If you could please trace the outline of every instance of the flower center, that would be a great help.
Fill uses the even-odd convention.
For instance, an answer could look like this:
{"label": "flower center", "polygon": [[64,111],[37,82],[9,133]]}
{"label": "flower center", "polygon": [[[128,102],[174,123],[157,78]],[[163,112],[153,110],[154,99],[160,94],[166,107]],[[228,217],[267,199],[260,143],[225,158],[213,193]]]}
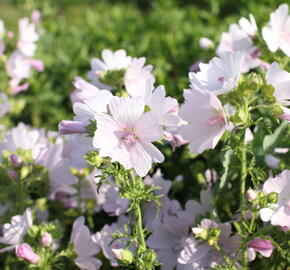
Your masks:
{"label": "flower center", "polygon": [[223,84],[225,81],[226,80],[225,77],[219,77],[218,80],[220,82],[223,86]]}
{"label": "flower center", "polygon": [[125,134],[121,137],[122,141],[128,145],[131,145],[137,141],[137,137],[135,133],[131,132],[125,132],[127,133],[123,133]]}
{"label": "flower center", "polygon": [[220,126],[224,125],[225,121],[223,117],[221,116],[213,116],[215,117],[211,117],[207,122],[207,125],[212,127],[213,126]]}

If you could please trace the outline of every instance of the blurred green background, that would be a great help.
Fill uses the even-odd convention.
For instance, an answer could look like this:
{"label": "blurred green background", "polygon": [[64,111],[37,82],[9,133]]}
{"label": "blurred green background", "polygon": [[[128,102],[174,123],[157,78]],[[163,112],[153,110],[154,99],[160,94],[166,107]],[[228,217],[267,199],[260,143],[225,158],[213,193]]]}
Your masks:
{"label": "blurred green background", "polygon": [[214,56],[214,50],[205,52],[199,48],[198,43],[200,37],[205,36],[211,39],[217,44],[223,31],[227,31],[230,24],[236,22],[242,16],[248,16],[249,12],[255,15],[258,25],[262,25],[269,20],[269,14],[283,1],[269,0],[250,1],[246,0],[206,0],[202,1],[188,0],[130,0],[126,1],[116,0],[0,0],[0,18],[4,20],[7,29],[17,30],[17,20],[22,17],[29,16],[32,10],[37,9],[41,10],[43,14],[42,28],[43,33],[39,42],[36,58],[43,60],[45,64],[45,72],[35,74],[30,80],[31,86],[28,91],[20,94],[17,98],[25,101],[25,107],[21,114],[14,116],[14,124],[20,121],[36,126],[56,130],[59,120],[72,118],[72,111],[69,96],[73,89],[72,81],[75,76],[85,76],[90,67],[90,58],[99,57],[101,52],[105,48],[116,50],[122,48],[126,50],[129,55],[139,57],[144,55],[147,59],[147,63],[154,65],[154,74],[157,79],[157,84],[165,84],[168,94],[182,100],[182,90],[188,86],[188,80],[187,75],[189,67],[196,61],[202,58],[209,59]]}

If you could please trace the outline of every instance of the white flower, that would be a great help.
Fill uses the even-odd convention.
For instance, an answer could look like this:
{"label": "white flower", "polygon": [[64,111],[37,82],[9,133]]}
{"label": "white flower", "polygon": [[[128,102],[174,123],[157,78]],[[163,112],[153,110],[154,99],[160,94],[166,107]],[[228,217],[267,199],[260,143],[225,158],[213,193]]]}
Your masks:
{"label": "white flower", "polygon": [[266,222],[270,220],[272,225],[286,226],[289,227],[290,225],[290,170],[284,170],[281,174],[273,178],[269,178],[263,185],[263,191],[267,194],[274,192],[278,194],[278,202],[269,204],[267,208],[260,209],[260,215],[262,220]]}
{"label": "white flower", "polygon": [[280,49],[288,56],[290,56],[290,18],[288,10],[288,6],[287,4],[283,4],[279,6],[279,8],[272,13],[270,19],[269,26],[264,27],[262,30],[262,34],[265,41],[270,51],[274,52]]}
{"label": "white flower", "polygon": [[96,270],[100,268],[102,264],[101,261],[94,257],[100,250],[99,246],[98,246],[92,241],[92,237],[88,227],[84,225],[84,217],[81,216],[74,221],[73,226],[71,237],[70,241],[73,243],[73,249],[77,256],[74,260],[75,264],[82,270]]}
{"label": "white flower", "polygon": [[141,97],[129,98],[120,98],[116,97],[108,104],[108,110],[109,114],[100,113],[96,115],[97,127],[93,140],[93,146],[100,150],[99,153],[101,157],[111,157],[113,162],[118,161],[128,170],[134,168],[137,174],[142,177],[146,175],[150,169],[153,162],[164,162],[164,157],[162,154],[152,143],[161,139],[163,135],[158,120],[153,112],[148,112],[144,113],[145,105],[144,101]]}
{"label": "white flower", "polygon": [[145,105],[149,106],[150,107],[150,111],[154,112],[154,113],[159,120],[160,125],[169,126],[178,126],[181,120],[177,115],[178,105],[178,103],[176,99],[170,97],[166,97],[166,93],[165,89],[163,85],[161,85],[154,89],[153,85],[151,81],[147,81],[144,95]]}
{"label": "white flower", "polygon": [[250,20],[247,19],[243,17],[239,20],[239,25],[244,31],[246,33],[250,36],[252,37],[253,36],[257,33],[258,30],[256,22],[254,17],[251,13],[249,16]]}
{"label": "white flower", "polygon": [[252,37],[240,26],[246,27],[247,23],[245,23],[245,18],[240,19],[240,25],[236,24],[231,24],[228,32],[222,33],[221,40],[217,48],[216,53],[218,56],[222,56],[226,52],[230,52],[234,53],[241,52],[244,56],[244,60],[242,64],[241,72],[247,72],[251,69],[259,66],[264,67],[265,63],[257,57],[261,54],[258,48],[253,45]]}
{"label": "white flower", "polygon": [[286,105],[290,105],[290,73],[284,70],[280,69],[279,64],[275,62],[271,64],[271,65],[267,72],[266,76],[266,80],[268,84],[270,84],[274,87],[274,91],[273,95],[274,95],[278,103],[280,103]]}
{"label": "white flower", "polygon": [[101,88],[110,90],[111,86],[103,84],[99,81],[100,74],[103,72],[111,70],[119,70],[125,68],[127,68],[131,62],[131,57],[126,55],[126,54],[125,50],[118,50],[114,52],[110,50],[106,49],[102,51],[102,60],[95,58],[91,60],[91,70],[88,74],[89,79],[91,79],[96,85],[96,86]]}
{"label": "white flower", "polygon": [[224,52],[220,58],[215,57],[207,64],[200,63],[200,72],[195,73],[191,72],[189,74],[191,84],[191,88],[196,89],[207,90],[211,92],[216,95],[224,94],[228,92],[234,88],[238,86],[238,82],[241,74],[241,69],[243,64],[244,58],[243,54],[239,53],[234,53]]}
{"label": "white flower", "polygon": [[83,100],[82,104],[78,102],[74,103],[73,108],[75,115],[74,120],[77,121],[89,124],[89,120],[93,120],[96,119],[96,114],[100,113],[101,112],[107,112],[107,106],[110,101],[113,97],[113,96],[109,91],[105,90],[100,90],[92,97],[88,99]]}
{"label": "white flower", "polygon": [[35,42],[39,39],[39,35],[36,31],[36,28],[34,23],[30,23],[28,18],[24,18],[19,20],[19,40],[17,46],[18,49],[24,56],[31,57],[33,56],[37,47],[36,46]]}
{"label": "white flower", "polygon": [[32,152],[32,156],[36,161],[46,149],[46,143],[43,139],[40,130],[34,129],[29,127],[22,123],[19,123],[18,126],[9,131],[6,136],[3,142],[0,143],[0,153],[4,150],[8,150],[14,152],[18,149],[29,150],[33,151]]}
{"label": "white flower", "polygon": [[16,81],[17,81],[16,85],[23,79],[29,78],[31,69],[31,66],[29,62],[26,57],[23,56],[20,52],[16,51],[10,56],[6,64],[6,70],[9,76]]}
{"label": "white flower", "polygon": [[192,154],[200,153],[207,149],[213,149],[221,138],[227,127],[227,123],[225,113],[223,109],[222,105],[220,101],[215,95],[208,91],[204,90],[185,90],[184,92],[185,104],[181,107],[180,111],[180,115],[184,120],[189,122],[189,124],[185,126],[181,126],[179,131],[182,136],[189,141],[189,147]]}
{"label": "white flower", "polygon": [[131,63],[126,70],[124,81],[125,87],[128,93],[132,96],[140,96],[142,92],[146,87],[147,81],[149,81],[153,84],[155,81],[155,79],[151,72],[153,68],[151,65],[144,66],[146,60],[145,56],[140,58],[134,58]]}
{"label": "white flower", "polygon": [[28,230],[32,225],[33,224],[32,217],[31,209],[27,208],[22,216],[20,215],[13,216],[11,220],[11,223],[8,223],[4,224],[3,229],[3,237],[0,237],[0,242],[7,245],[14,246],[18,245],[19,244],[23,241],[24,236],[27,234]]}

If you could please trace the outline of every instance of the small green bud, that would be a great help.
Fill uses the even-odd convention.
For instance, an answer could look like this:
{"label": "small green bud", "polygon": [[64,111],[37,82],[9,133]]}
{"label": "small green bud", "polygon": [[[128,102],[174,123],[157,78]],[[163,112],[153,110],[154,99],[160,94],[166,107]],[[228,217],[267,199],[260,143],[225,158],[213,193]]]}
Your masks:
{"label": "small green bud", "polygon": [[28,166],[23,166],[20,170],[20,179],[23,179],[27,177],[30,172],[30,167]]}
{"label": "small green bud", "polygon": [[270,203],[277,203],[278,199],[278,193],[274,192],[270,192],[272,193],[267,194],[266,199],[267,197],[267,202]]}
{"label": "small green bud", "polygon": [[192,227],[192,232],[195,236],[196,238],[206,240],[208,238],[208,234],[207,229],[202,228],[198,227],[194,227],[193,229]]}
{"label": "small green bud", "polygon": [[155,252],[156,251],[150,250],[146,250],[143,258],[145,262],[150,263],[152,263],[156,261],[157,260],[157,256]]}
{"label": "small green bud", "polygon": [[145,105],[144,113],[147,112],[151,111],[151,107],[147,105]]}
{"label": "small green bud", "polygon": [[279,105],[274,105],[273,107],[272,105],[270,111],[271,115],[276,116],[282,115],[283,113],[283,111]]}
{"label": "small green bud", "polygon": [[275,96],[273,95],[274,91],[274,87],[271,85],[265,85],[264,87],[263,85],[262,92],[264,95],[264,96],[269,103],[274,103],[276,100]]}
{"label": "small green bud", "polygon": [[120,87],[122,86],[124,81],[125,69],[113,69],[115,70],[110,70],[103,72],[101,72],[99,79],[100,82],[107,85],[115,87]]}
{"label": "small green bud", "polygon": [[112,249],[112,252],[117,260],[122,263],[126,265],[128,265],[132,263],[134,258],[132,252],[130,250],[126,249]]}
{"label": "small green bud", "polygon": [[262,208],[266,207],[268,202],[267,197],[266,195],[260,194],[259,199],[259,204]]}
{"label": "small green bud", "polygon": [[38,235],[39,229],[39,227],[35,225],[33,225],[29,228],[28,233],[28,235],[33,238],[34,238]]}
{"label": "small green bud", "polygon": [[90,123],[87,127],[86,125],[87,134],[88,132],[88,137],[94,137],[94,134],[97,128],[96,124],[96,120],[90,120]]}
{"label": "small green bud", "polygon": [[88,164],[89,164],[93,166],[99,167],[101,164],[102,163],[102,159],[99,155],[97,151],[89,151],[85,156],[85,158]]}

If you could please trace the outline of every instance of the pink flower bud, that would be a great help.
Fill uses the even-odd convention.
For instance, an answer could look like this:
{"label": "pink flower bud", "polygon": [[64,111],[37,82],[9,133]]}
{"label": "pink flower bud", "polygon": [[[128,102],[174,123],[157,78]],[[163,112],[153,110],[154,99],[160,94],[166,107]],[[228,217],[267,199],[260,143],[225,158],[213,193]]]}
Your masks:
{"label": "pink flower bud", "polygon": [[260,237],[256,237],[248,243],[248,247],[253,249],[258,252],[263,256],[266,257],[270,257],[272,253],[275,248],[275,246],[270,242],[272,241],[261,239]]}
{"label": "pink flower bud", "polygon": [[31,15],[31,20],[32,18],[33,23],[38,24],[40,23],[41,17],[41,12],[38,10],[34,10]]}
{"label": "pink flower bud", "polygon": [[81,122],[75,121],[63,120],[58,124],[59,133],[63,135],[69,134],[86,133],[88,133],[87,132],[86,128],[87,124]]}
{"label": "pink flower bud", "polygon": [[46,247],[49,247],[52,243],[53,240],[51,234],[46,232],[41,236],[41,244]]}
{"label": "pink flower bud", "polygon": [[203,228],[193,227],[192,229],[192,233],[197,236],[198,235],[204,231],[204,229]]}
{"label": "pink flower bud", "polygon": [[43,72],[44,70],[44,65],[43,61],[36,59],[31,59],[27,60],[29,61],[31,67],[35,70],[39,72]]}
{"label": "pink flower bud", "polygon": [[40,258],[37,254],[34,253],[32,249],[28,244],[24,243],[16,247],[16,256],[17,256],[33,264],[37,264],[39,262]]}
{"label": "pink flower bud", "polygon": [[251,189],[250,189],[248,190],[247,190],[246,194],[248,201],[252,201],[256,199],[257,197],[257,192]]}
{"label": "pink flower bud", "polygon": [[22,162],[21,158],[20,158],[16,155],[15,154],[11,154],[10,156],[10,160],[12,164],[14,167],[18,167]]}
{"label": "pink flower bud", "polygon": [[201,37],[199,41],[199,45],[201,49],[207,50],[214,47],[214,46],[213,42],[209,39],[205,37]]}
{"label": "pink flower bud", "polygon": [[21,85],[13,86],[11,86],[12,95],[16,95],[21,92],[24,91],[26,91],[29,87],[29,83],[27,82]]}
{"label": "pink flower bud", "polygon": [[122,260],[123,256],[122,258],[122,250],[120,249],[112,249],[112,252],[114,256],[117,260]]}
{"label": "pink flower bud", "polygon": [[267,154],[265,158],[267,165],[272,169],[277,169],[279,167],[280,159],[279,159],[274,156],[270,154]]}
{"label": "pink flower bud", "polygon": [[17,180],[18,179],[18,175],[16,171],[14,170],[7,170],[7,174],[14,180]]}

